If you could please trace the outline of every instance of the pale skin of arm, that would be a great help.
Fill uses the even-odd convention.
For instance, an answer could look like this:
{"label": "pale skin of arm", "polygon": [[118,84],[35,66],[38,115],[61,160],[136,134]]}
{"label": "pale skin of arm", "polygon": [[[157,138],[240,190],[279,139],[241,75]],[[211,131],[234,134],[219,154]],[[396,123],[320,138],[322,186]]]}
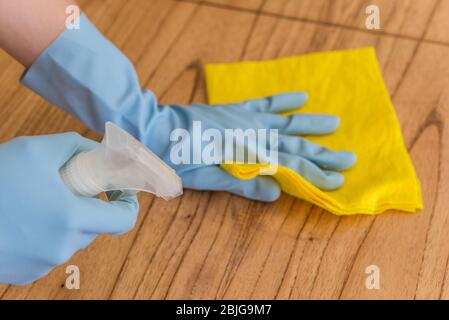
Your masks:
{"label": "pale skin of arm", "polygon": [[7,52],[16,60],[26,67],[30,67],[36,59],[64,30],[67,16],[66,11],[67,6],[76,4],[75,0],[0,0],[0,47]]}

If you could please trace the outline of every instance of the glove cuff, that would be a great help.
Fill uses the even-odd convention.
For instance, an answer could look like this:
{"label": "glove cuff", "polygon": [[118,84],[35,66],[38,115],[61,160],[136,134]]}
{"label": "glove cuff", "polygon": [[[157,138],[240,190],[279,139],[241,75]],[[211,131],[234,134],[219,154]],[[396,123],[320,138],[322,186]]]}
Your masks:
{"label": "glove cuff", "polygon": [[55,41],[40,55],[30,68],[26,70],[21,79],[23,84],[56,106],[76,117],[91,129],[100,134],[104,134],[104,125],[108,120],[115,123],[138,138],[143,129],[138,127],[149,122],[157,108],[157,101],[154,95],[148,91],[143,93],[133,66],[125,55],[100,33],[84,14],[80,16],[80,29],[67,29],[59,35]]}

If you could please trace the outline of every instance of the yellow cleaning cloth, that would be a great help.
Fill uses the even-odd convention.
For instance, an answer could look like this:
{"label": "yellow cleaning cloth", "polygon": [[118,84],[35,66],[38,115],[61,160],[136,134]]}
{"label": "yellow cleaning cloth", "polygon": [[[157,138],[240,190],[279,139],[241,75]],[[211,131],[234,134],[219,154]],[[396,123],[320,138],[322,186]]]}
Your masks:
{"label": "yellow cleaning cloth", "polygon": [[[350,150],[357,154],[358,160],[355,166],[344,173],[346,183],[337,191],[321,191],[295,172],[285,167],[280,167],[274,177],[280,184],[284,192],[310,202],[339,215],[362,214],[378,214],[390,209],[395,209],[412,212],[422,208],[422,200],[419,181],[410,158],[403,142],[400,126],[379,69],[374,48],[365,48],[344,51],[317,53],[271,61],[207,65],[205,70],[209,102],[213,104],[234,102],[291,91],[306,91],[309,95],[309,102],[301,109],[301,113],[318,113],[339,115],[342,124],[335,134],[318,137],[306,137],[310,140],[336,150]],[[239,179],[252,179],[259,173],[259,164],[227,164],[222,167]]]}

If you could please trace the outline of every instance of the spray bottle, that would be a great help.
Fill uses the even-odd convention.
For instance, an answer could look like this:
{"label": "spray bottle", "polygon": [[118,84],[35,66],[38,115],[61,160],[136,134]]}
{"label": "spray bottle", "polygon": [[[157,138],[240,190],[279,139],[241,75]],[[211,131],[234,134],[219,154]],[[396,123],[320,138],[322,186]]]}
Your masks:
{"label": "spray bottle", "polygon": [[107,191],[142,191],[152,193],[161,198],[168,200],[178,197],[183,192],[181,179],[176,174],[174,170],[166,164],[145,146],[124,130],[109,121],[106,125],[105,135],[101,144],[94,150],[78,153],[61,168],[60,173],[64,182],[73,193],[81,196],[92,197]]}

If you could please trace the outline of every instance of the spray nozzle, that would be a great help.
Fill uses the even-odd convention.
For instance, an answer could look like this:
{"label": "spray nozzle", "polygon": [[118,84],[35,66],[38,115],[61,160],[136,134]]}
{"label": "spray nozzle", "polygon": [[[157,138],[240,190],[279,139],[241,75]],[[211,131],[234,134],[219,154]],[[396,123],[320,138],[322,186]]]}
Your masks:
{"label": "spray nozzle", "polygon": [[92,197],[106,191],[121,190],[142,191],[152,193],[166,200],[172,199],[182,194],[182,185],[180,177],[176,175],[175,171],[165,163],[152,152],[128,133],[111,122],[107,122],[104,139],[96,149],[86,152],[81,152],[68,161],[60,171],[62,179],[72,192],[78,195]]}

